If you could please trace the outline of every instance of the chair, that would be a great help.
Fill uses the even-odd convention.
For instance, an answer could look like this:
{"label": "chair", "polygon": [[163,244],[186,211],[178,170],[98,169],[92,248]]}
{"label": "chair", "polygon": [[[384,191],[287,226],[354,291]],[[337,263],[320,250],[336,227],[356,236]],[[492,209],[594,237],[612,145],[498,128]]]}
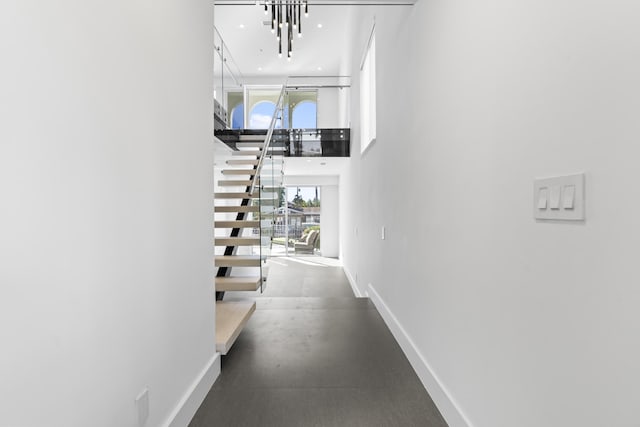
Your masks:
{"label": "chair", "polygon": [[316,241],[319,234],[319,230],[311,230],[306,236],[299,240],[294,243],[295,253],[308,253],[313,254]]}

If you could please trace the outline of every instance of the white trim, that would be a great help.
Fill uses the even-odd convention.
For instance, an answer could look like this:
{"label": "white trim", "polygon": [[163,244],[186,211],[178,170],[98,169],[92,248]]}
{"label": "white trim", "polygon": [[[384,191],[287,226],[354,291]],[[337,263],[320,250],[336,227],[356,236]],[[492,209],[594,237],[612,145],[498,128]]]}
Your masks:
{"label": "white trim", "polygon": [[190,422],[219,375],[221,370],[221,364],[220,353],[216,353],[213,357],[207,364],[186,392],[168,418],[167,421],[163,423],[163,427],[187,427]]}
{"label": "white trim", "polygon": [[372,40],[374,36],[376,27],[376,19],[375,15],[373,18],[373,22],[372,27],[370,31],[366,46],[365,47],[360,64],[359,70],[362,71],[367,55],[368,55]]}
{"label": "white trim", "polygon": [[368,293],[372,301],[404,352],[421,381],[450,427],[473,427],[473,426],[445,385],[444,385],[398,320],[372,285],[368,284]]}
{"label": "white trim", "polygon": [[361,157],[365,157],[364,156],[375,143],[377,139],[378,138],[373,138],[361,152]]}
{"label": "white trim", "polygon": [[362,155],[372,143],[376,141],[377,133],[377,84],[376,35],[375,18],[372,31],[369,37],[360,68],[359,78],[360,76],[360,91],[360,150]]}
{"label": "white trim", "polygon": [[354,294],[357,298],[366,298],[366,296],[361,293],[355,281],[350,273],[347,268],[343,266],[343,270],[351,287]]}

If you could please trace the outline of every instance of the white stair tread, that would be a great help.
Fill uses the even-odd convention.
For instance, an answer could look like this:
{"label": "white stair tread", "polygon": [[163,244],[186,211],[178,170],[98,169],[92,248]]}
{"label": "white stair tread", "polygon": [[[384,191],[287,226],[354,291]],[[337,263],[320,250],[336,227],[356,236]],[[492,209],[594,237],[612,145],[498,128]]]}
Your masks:
{"label": "white stair tread", "polygon": [[244,186],[248,187],[252,184],[252,180],[219,180],[218,183],[219,186]]}
{"label": "white stair tread", "polygon": [[226,355],[255,310],[256,305],[254,301],[216,301],[216,351],[220,352],[222,355]]}
{"label": "white stair tread", "polygon": [[261,241],[259,237],[219,237],[215,239],[215,246],[247,246],[260,245]]}
{"label": "white stair tread", "polygon": [[264,136],[261,140],[247,141],[242,141],[242,140],[236,143],[236,147],[244,147],[259,148],[263,147],[264,143]]}
{"label": "white stair tread", "polygon": [[229,220],[227,221],[214,221],[214,228],[256,228],[260,226],[260,220]]}
{"label": "white stair tread", "polygon": [[233,151],[232,154],[234,156],[252,156],[259,157],[263,151],[259,150],[239,150],[237,151]]}
{"label": "white stair tread", "polygon": [[253,176],[257,174],[256,169],[226,169],[222,170],[222,175],[246,175]]}
{"label": "white stair tread", "polygon": [[261,277],[215,277],[215,287],[216,291],[255,291],[259,289],[261,282]]}
{"label": "white stair tread", "polygon": [[252,206],[215,206],[214,211],[217,212],[225,213],[246,212],[259,212],[260,208],[257,204]]}
{"label": "white stair tread", "polygon": [[256,165],[260,162],[259,161],[258,159],[232,159],[226,161],[226,164],[231,165]]}
{"label": "white stair tread", "polygon": [[215,257],[215,267],[260,267],[261,259],[259,255],[219,255]]}
{"label": "white stair tread", "polygon": [[248,199],[256,197],[258,197],[258,193],[238,192],[217,192],[214,196],[218,199]]}

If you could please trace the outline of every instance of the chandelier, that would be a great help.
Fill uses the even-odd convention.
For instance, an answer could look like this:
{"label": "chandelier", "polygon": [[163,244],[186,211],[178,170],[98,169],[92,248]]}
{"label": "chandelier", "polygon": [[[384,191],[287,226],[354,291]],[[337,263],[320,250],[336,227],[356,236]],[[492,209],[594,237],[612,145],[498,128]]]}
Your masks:
{"label": "chandelier", "polygon": [[294,33],[297,33],[298,38],[302,37],[302,22],[301,18],[303,12],[305,17],[308,17],[308,0],[276,0],[268,1],[266,0],[262,2],[266,16],[271,12],[271,32],[276,35],[279,46],[278,55],[281,59],[283,55],[283,42],[286,36],[287,55],[287,59],[291,60],[293,49],[293,43]]}

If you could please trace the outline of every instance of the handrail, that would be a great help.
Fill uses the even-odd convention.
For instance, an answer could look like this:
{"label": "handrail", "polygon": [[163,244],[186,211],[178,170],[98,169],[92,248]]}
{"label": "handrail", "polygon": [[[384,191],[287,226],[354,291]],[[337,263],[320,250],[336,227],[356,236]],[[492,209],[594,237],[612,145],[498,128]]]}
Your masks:
{"label": "handrail", "polygon": [[[221,56],[222,64],[222,71],[224,75],[224,68],[226,67],[229,74],[237,86],[242,86],[245,78],[232,55],[230,50],[223,38],[217,27],[214,25],[215,34],[216,34],[220,41],[220,50],[216,49]],[[230,59],[230,62],[235,66],[237,75],[233,71],[226,58]]]}
{"label": "handrail", "polygon": [[273,133],[278,117],[279,112],[283,110],[284,96],[287,87],[285,83],[282,87],[275,109],[274,114],[271,120],[269,128],[263,145],[263,149],[260,158],[256,167],[255,174],[253,178],[252,183],[249,189],[249,193],[252,194],[255,188],[266,154],[271,143]]}

